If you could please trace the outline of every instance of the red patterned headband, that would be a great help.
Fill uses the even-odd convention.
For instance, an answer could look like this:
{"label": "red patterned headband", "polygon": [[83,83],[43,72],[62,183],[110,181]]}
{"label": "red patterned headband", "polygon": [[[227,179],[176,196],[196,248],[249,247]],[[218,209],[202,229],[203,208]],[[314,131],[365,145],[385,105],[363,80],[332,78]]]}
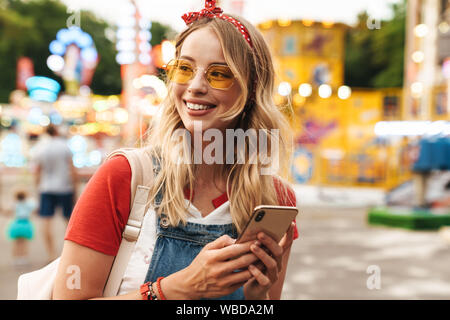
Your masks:
{"label": "red patterned headband", "polygon": [[205,8],[198,12],[190,12],[183,15],[182,18],[185,21],[186,25],[190,25],[193,22],[205,17],[210,18],[218,18],[229,22],[233,24],[243,36],[250,46],[253,48],[252,42],[249,34],[247,29],[237,20],[224,14],[221,8],[216,6],[216,0],[205,0]]}

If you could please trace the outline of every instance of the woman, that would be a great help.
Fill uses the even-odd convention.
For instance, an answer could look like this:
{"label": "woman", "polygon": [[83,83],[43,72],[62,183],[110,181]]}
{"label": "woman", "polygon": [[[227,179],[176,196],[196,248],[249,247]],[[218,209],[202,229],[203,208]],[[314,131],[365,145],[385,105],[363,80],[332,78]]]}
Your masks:
{"label": "woman", "polygon": [[[273,105],[272,96],[274,73],[270,53],[260,33],[246,21],[222,14],[213,1],[207,0],[205,10],[183,16],[189,27],[178,36],[176,44],[176,59],[167,65],[169,95],[165,102],[160,119],[149,132],[147,149],[158,165],[151,193],[152,205],[145,216],[142,230],[124,276],[117,299],[193,299],[210,298],[233,299],[280,299],[292,241],[297,230],[294,222],[279,244],[263,233],[258,235],[258,239],[241,244],[234,244],[237,235],[243,228],[254,208],[260,204],[296,206],[294,193],[278,178],[261,172],[274,167],[286,172],[290,139],[286,133],[289,127],[280,111]],[[53,299],[87,299],[101,297],[129,213],[130,191],[130,168],[125,158],[120,156],[108,160],[94,175],[77,204],[68,227],[53,295]],[[231,149],[225,144],[211,151],[207,133],[221,134],[225,137],[229,129],[240,129],[239,134],[253,128],[268,139],[265,143],[258,143],[258,157],[264,144],[271,153],[250,162],[251,154],[247,154],[246,161],[238,161],[243,149],[253,150],[250,137]],[[64,271],[73,264],[81,269],[80,290],[69,290],[66,285],[68,275]],[[181,130],[185,139],[180,143],[177,133]]]}

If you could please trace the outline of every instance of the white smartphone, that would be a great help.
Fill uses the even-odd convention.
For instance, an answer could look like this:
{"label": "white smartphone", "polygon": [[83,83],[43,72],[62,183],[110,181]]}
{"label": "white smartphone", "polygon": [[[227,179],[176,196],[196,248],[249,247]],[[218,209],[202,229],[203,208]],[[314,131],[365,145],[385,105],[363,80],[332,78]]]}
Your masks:
{"label": "white smartphone", "polygon": [[255,208],[251,217],[236,241],[236,243],[241,243],[256,239],[256,235],[261,231],[272,237],[277,243],[279,242],[287,231],[291,223],[296,217],[298,213],[298,209],[295,207],[262,205]]}

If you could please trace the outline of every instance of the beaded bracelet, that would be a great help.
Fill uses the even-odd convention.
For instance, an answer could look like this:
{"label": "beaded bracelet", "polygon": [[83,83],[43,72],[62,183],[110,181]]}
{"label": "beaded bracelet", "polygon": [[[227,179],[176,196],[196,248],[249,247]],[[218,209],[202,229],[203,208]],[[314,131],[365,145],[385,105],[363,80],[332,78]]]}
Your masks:
{"label": "beaded bracelet", "polygon": [[142,296],[143,300],[158,300],[158,298],[153,289],[153,284],[152,282],[148,282],[141,285],[140,292]]}
{"label": "beaded bracelet", "polygon": [[156,283],[158,292],[160,297],[160,300],[167,300],[164,295],[161,288],[160,284],[161,280],[165,277],[160,277],[158,278]]}

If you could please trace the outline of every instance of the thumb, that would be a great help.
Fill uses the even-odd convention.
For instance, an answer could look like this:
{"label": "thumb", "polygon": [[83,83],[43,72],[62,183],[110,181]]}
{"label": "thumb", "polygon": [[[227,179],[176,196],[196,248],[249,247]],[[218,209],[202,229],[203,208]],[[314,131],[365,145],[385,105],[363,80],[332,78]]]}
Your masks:
{"label": "thumb", "polygon": [[294,232],[295,223],[293,222],[292,222],[287,232],[282,239],[279,244],[283,249],[284,250],[285,250],[292,245]]}
{"label": "thumb", "polygon": [[224,235],[209,243],[204,247],[207,247],[209,249],[220,249],[228,246],[234,244],[236,240],[227,235]]}

